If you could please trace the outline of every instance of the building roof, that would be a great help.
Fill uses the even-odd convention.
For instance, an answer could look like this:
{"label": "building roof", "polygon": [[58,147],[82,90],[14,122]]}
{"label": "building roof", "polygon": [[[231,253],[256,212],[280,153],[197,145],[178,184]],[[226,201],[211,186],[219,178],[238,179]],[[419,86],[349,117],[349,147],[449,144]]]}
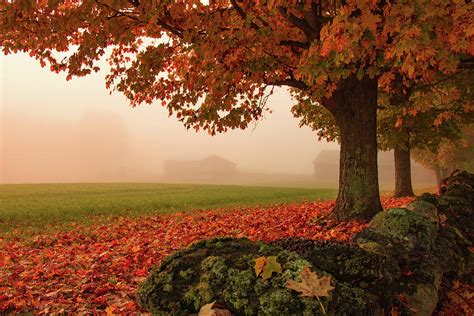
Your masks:
{"label": "building roof", "polygon": [[206,164],[225,165],[235,167],[236,165],[235,163],[216,155],[210,155],[202,159],[196,160],[164,160],[165,164],[169,163],[176,164],[174,163],[183,164]]}
{"label": "building roof", "polygon": [[208,156],[200,160],[202,162],[210,163],[225,164],[235,166],[236,164],[226,159],[219,156],[213,154],[213,155]]}

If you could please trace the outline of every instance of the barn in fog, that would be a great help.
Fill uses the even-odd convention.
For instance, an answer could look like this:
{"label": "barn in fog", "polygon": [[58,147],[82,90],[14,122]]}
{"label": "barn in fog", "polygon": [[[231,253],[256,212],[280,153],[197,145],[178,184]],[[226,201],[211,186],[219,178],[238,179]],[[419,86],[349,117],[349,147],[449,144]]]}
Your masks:
{"label": "barn in fog", "polygon": [[224,180],[233,177],[237,174],[237,168],[236,164],[230,161],[216,155],[212,155],[200,160],[168,160],[164,161],[164,176],[166,179],[178,181],[201,181],[203,182]]}
{"label": "barn in fog", "polygon": [[[314,171],[314,175],[319,182],[327,184],[338,184],[339,166],[339,151],[335,150],[320,151],[322,152],[313,160]],[[386,187],[394,186],[395,171],[393,151],[388,152],[378,152],[378,159],[379,181],[381,186]],[[435,176],[433,171],[426,168],[417,163],[412,160],[411,170],[413,183],[419,186],[436,186],[436,181]]]}

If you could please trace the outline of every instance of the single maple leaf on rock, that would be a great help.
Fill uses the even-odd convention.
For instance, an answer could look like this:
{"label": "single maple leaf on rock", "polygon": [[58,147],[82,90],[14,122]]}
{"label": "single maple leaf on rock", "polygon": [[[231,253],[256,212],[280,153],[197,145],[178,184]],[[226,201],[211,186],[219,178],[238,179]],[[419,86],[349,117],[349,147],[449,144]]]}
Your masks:
{"label": "single maple leaf on rock", "polygon": [[280,263],[277,262],[277,258],[276,256],[272,256],[266,257],[263,256],[256,259],[255,260],[255,267],[254,267],[256,275],[259,276],[261,275],[262,279],[268,279],[272,276],[273,272],[277,273],[281,273],[282,269]]}
{"label": "single maple leaf on rock", "polygon": [[326,275],[319,278],[316,273],[311,271],[308,267],[304,267],[301,273],[301,282],[297,282],[294,280],[288,280],[285,286],[296,291],[301,293],[301,296],[316,297],[330,297],[330,291],[335,288],[331,285],[331,276]]}

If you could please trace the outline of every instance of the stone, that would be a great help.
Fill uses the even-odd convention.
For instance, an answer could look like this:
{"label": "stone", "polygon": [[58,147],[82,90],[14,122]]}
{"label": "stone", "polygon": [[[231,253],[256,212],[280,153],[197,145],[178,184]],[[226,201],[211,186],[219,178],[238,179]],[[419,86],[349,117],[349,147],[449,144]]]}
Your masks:
{"label": "stone", "polygon": [[[159,267],[153,270],[150,276],[141,284],[137,293],[138,303],[145,309],[155,314],[170,315],[186,315],[197,313],[202,305],[215,301],[226,308],[234,315],[273,315],[281,313],[299,315],[319,315],[322,310],[316,298],[302,297],[296,292],[285,287],[286,282],[290,279],[298,280],[304,266],[308,266],[319,274],[324,275],[321,271],[316,270],[311,264],[295,253],[286,251],[279,248],[243,239],[220,238],[201,242],[184,249],[165,259]],[[254,271],[255,259],[262,256],[277,256],[277,261],[282,265],[282,274],[275,273],[267,280],[257,277]],[[328,305],[330,300],[322,297],[323,304]]]}
{"label": "stone", "polygon": [[[440,284],[451,284],[454,279],[468,279],[474,266],[474,254],[468,249],[473,246],[474,228],[472,219],[474,196],[474,175],[458,172],[443,182],[442,195],[424,194],[405,208],[390,209],[376,215],[364,230],[355,235],[351,244],[306,240],[294,238],[280,240],[267,244],[242,239],[222,238],[199,242],[166,258],[140,286],[137,295],[138,302],[145,309],[157,315],[183,315],[196,314],[201,306],[215,301],[218,306],[228,310],[234,315],[323,315],[321,303],[329,315],[387,315],[393,306],[397,306],[402,314],[431,315],[446,291]],[[300,281],[300,273],[306,265],[320,276],[329,275],[334,289],[329,297],[321,298],[321,302],[311,297],[302,297],[295,291],[284,287],[288,279]],[[275,272],[266,281],[254,274],[255,258],[276,256],[282,268],[281,273]]]}
{"label": "stone", "polygon": [[403,208],[393,208],[377,214],[371,221],[368,226],[368,229],[380,235],[395,239],[407,245],[407,251],[428,251],[432,248],[438,229],[438,224],[425,216],[413,211]]}
{"label": "stone", "polygon": [[378,304],[383,309],[389,310],[393,302],[392,302],[400,276],[400,270],[396,261],[391,257],[385,255],[360,248],[358,245],[345,243],[309,240],[294,238],[290,238],[275,241],[271,243],[287,250],[294,251],[313,264],[314,266],[331,274],[340,282],[346,282],[351,288],[361,288],[374,295]]}
{"label": "stone", "polygon": [[434,224],[439,228],[439,220],[438,213],[437,209],[435,205],[426,201],[420,200],[416,200],[412,202],[406,207],[406,208],[411,211],[416,213],[424,217],[428,220],[432,222]]}
{"label": "stone", "polygon": [[438,301],[438,289],[434,286],[430,284],[417,284],[414,292],[410,295],[406,295],[408,303],[408,307],[414,312],[416,316],[431,316],[437,305]]}

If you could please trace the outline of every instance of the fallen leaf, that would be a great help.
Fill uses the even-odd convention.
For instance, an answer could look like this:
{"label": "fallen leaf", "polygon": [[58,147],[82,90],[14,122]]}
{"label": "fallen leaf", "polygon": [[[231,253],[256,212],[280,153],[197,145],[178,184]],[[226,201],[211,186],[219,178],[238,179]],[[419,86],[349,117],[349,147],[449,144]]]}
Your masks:
{"label": "fallen leaf", "polygon": [[262,272],[265,265],[266,265],[267,259],[267,258],[263,256],[254,260],[255,262],[255,264],[254,269],[257,276],[259,276]]}
{"label": "fallen leaf", "polygon": [[268,256],[267,259],[266,265],[264,266],[262,274],[262,279],[268,279],[272,276],[273,272],[277,273],[281,273],[282,271],[282,269],[280,263],[277,262],[277,257],[275,256]]}
{"label": "fallen leaf", "polygon": [[[241,237],[268,242],[278,239],[293,237],[349,242],[354,234],[359,232],[368,224],[360,221],[343,222],[328,226],[312,224],[311,219],[323,217],[327,218],[334,206],[334,201],[315,201],[267,207],[255,207],[198,211],[184,215],[180,213],[175,214],[146,216],[131,219],[126,217],[115,218],[108,223],[87,226],[80,224],[71,229],[50,233],[39,234],[25,240],[0,238],[0,314],[30,312],[37,314],[49,310],[45,314],[55,313],[62,308],[68,313],[77,314],[104,313],[105,306],[114,305],[116,314],[139,314],[144,312],[138,305],[134,297],[138,284],[144,280],[154,265],[159,265],[163,258],[193,242],[224,235],[233,236],[237,230]],[[402,207],[414,198],[386,198],[382,199],[383,208]]]}
{"label": "fallen leaf", "polygon": [[309,267],[304,267],[301,273],[301,282],[297,282],[293,280],[288,281],[285,286],[296,291],[301,293],[302,296],[315,297],[328,297],[330,296],[329,292],[335,288],[331,284],[331,276],[326,275],[320,278],[318,278],[317,274],[309,269]]}
{"label": "fallen leaf", "polygon": [[214,307],[215,301],[214,302],[207,304],[203,305],[200,309],[198,316],[231,316],[232,314],[227,310]]}
{"label": "fallen leaf", "polygon": [[268,279],[272,276],[273,272],[277,273],[281,273],[282,269],[280,263],[277,262],[277,258],[276,256],[272,256],[266,257],[263,256],[256,259],[255,260],[255,267],[254,265],[255,272],[257,276],[261,276],[264,280]]}

